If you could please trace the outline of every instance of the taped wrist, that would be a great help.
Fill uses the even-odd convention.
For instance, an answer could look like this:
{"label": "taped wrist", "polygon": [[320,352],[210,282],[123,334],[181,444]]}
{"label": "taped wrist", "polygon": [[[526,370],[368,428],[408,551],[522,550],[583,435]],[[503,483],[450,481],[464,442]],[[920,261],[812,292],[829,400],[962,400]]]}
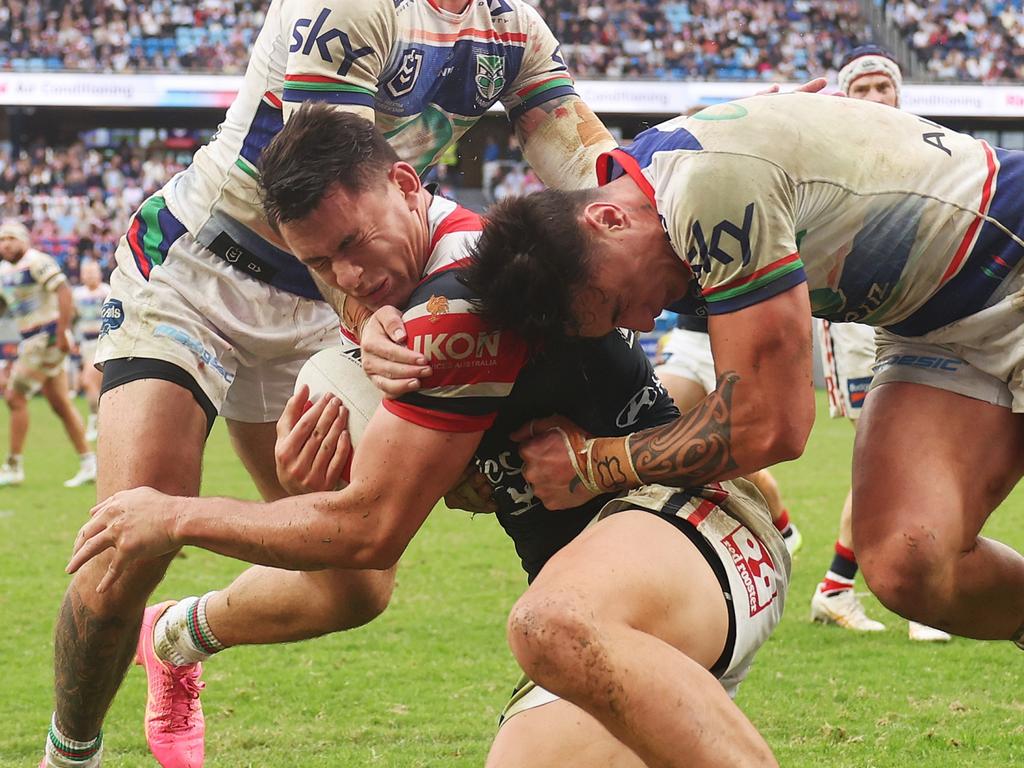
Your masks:
{"label": "taped wrist", "polygon": [[632,460],[629,445],[631,436],[611,438],[595,438],[584,440],[575,435],[575,440],[562,429],[556,429],[562,437],[578,480],[591,493],[595,495],[638,487],[642,485]]}

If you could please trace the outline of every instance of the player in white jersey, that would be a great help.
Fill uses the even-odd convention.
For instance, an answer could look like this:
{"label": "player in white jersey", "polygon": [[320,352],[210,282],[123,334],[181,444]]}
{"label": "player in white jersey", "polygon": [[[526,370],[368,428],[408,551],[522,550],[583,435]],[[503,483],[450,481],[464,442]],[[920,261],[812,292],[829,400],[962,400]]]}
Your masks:
{"label": "player in white jersey", "polygon": [[[480,469],[499,458],[510,474],[521,477],[512,430],[528,432],[531,415],[550,413],[557,401],[597,428],[617,429],[626,411],[631,423],[660,424],[678,414],[660,388],[633,334],[612,331],[596,342],[578,340],[559,350],[529,350],[516,335],[486,328],[456,270],[482,229],[480,217],[430,193],[369,122],[311,104],[298,113],[263,155],[267,205],[290,247],[321,279],[347,292],[386,296],[405,308],[411,346],[431,355],[435,372],[422,389],[376,408],[353,455],[347,486],[335,492],[348,451],[340,435],[337,398],[329,397],[302,416],[308,389],[290,401],[280,425],[283,478],[289,488],[318,493],[266,504],[223,499],[174,498],[145,488],[122,492],[101,503],[79,537],[70,569],[110,546],[115,552],[102,588],[114,587],[131,562],[167,554],[185,541],[256,563],[288,568],[261,598],[278,615],[271,626],[253,627],[235,588],[147,610],[140,647],[152,666],[198,662],[224,644],[304,638],[279,596],[289,583],[305,585],[304,600],[326,601],[309,576],[324,567],[391,569],[440,496],[457,481],[472,457]],[[789,556],[759,494],[745,482],[687,489],[649,487],[620,499],[609,496],[558,514],[523,500],[529,486],[488,479],[501,499],[497,512],[533,580],[509,620],[509,642],[526,672],[549,691],[530,684],[510,707],[487,764],[493,766],[638,765],[776,766],[765,740],[730,699],[756,650],[780,618],[789,572]],[[652,406],[639,413],[634,407],[637,388],[656,390]],[[381,402],[375,391],[353,408],[363,413]]]}
{"label": "player in white jersey", "polygon": [[[830,414],[834,418],[848,418],[855,429],[872,380],[875,357],[874,327],[858,323],[833,323],[824,319],[816,319],[814,325],[826,385]],[[816,588],[811,601],[811,619],[816,622],[831,623],[856,631],[882,631],[885,625],[868,617],[854,589],[854,580],[858,569],[852,538],[852,490],[847,495],[842,509],[838,534],[830,567]],[[840,90],[847,96],[893,107],[899,107],[902,77],[898,64],[880,48],[869,45],[854,49],[843,63],[838,75]],[[944,642],[951,640],[949,633],[910,620],[908,630],[911,641]]]}
{"label": "player in white jersey", "polygon": [[[125,488],[149,486],[174,494],[198,494],[202,445],[217,413],[225,417],[234,445],[265,499],[284,495],[273,468],[274,427],[302,361],[337,340],[338,320],[305,267],[295,260],[262,213],[256,183],[261,152],[300,103],[319,100],[375,120],[403,159],[422,172],[498,101],[507,109],[527,159],[545,182],[565,188],[593,184],[595,157],[613,144],[606,130],[575,93],[555,40],[536,11],[523,0],[274,0],[269,6],[238,95],[213,141],[197,153],[192,164],[140,207],[118,249],[96,359],[103,364],[99,498]],[[95,765],[100,762],[102,720],[130,661],[145,603],[171,558],[140,564],[118,589],[96,593],[107,564],[102,557],[76,575],[65,596],[55,638],[56,709],[46,747],[50,764]],[[363,622],[362,606],[373,606],[390,595],[392,572],[357,572],[332,569],[313,577],[352,609],[331,615],[339,629]],[[153,723],[167,721],[166,700],[154,700],[150,715]],[[316,606],[299,598],[293,618],[300,623]],[[202,722],[197,719],[184,728],[201,741]]]}
{"label": "player in white jersey", "polygon": [[470,284],[480,288],[483,309],[500,328],[593,335],[617,324],[648,331],[663,307],[707,315],[719,382],[707,400],[673,425],[622,437],[581,441],[581,455],[566,453],[566,430],[541,436],[522,448],[532,486],[549,507],[562,506],[594,491],[632,487],[642,481],[694,482],[734,476],[801,455],[814,417],[809,315],[879,327],[875,378],[859,425],[854,461],[854,542],[867,583],[883,603],[902,615],[970,638],[1013,639],[1024,648],[1024,556],[979,534],[982,525],[1024,472],[1024,205],[1024,153],[999,149],[898,110],[853,99],[789,94],[741,100],[667,122],[639,135],[629,148],[608,153],[599,169],[606,186],[581,193],[542,192],[492,208]]}
{"label": "player in white jersey", "polygon": [[80,379],[89,407],[89,415],[86,427],[86,440],[95,441],[97,436],[96,423],[101,381],[101,373],[94,365],[97,342],[102,325],[102,307],[109,296],[110,288],[102,279],[102,273],[98,262],[91,258],[82,262],[80,271],[82,283],[73,288],[73,297],[76,315],[75,332],[78,341],[82,365]]}
{"label": "player in white jersey", "polygon": [[22,455],[29,428],[28,400],[40,391],[61,421],[79,457],[79,471],[64,483],[65,487],[76,487],[93,481],[96,476],[96,460],[85,439],[82,422],[69,397],[65,360],[71,348],[70,326],[73,312],[71,289],[59,266],[51,256],[31,247],[30,236],[26,226],[11,220],[0,225],[0,290],[6,309],[16,320],[21,337],[16,360],[3,396],[10,410],[9,457],[0,470],[0,485],[19,485],[25,480]]}

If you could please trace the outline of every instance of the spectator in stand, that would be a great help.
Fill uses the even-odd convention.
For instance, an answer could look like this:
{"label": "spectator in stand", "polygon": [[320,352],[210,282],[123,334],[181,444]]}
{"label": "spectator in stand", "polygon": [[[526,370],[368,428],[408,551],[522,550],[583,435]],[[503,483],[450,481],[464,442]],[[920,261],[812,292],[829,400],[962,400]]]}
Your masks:
{"label": "spectator in stand", "polygon": [[106,275],[112,266],[110,259],[119,237],[127,227],[128,219],[144,198],[158,189],[172,175],[185,167],[178,160],[179,153],[156,147],[121,146],[105,162],[103,151],[77,143],[63,147],[52,147],[40,142],[16,150],[0,149],[0,218],[19,218],[32,229],[34,240],[72,274],[77,272],[77,260],[84,255],[97,259]]}

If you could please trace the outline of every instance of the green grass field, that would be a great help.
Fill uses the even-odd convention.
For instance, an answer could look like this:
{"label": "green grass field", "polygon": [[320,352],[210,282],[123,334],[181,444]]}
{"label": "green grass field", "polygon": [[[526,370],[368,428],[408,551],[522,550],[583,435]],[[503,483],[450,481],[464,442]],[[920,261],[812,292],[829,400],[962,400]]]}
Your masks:
{"label": "green grass field", "polygon": [[[210,661],[206,671],[207,765],[213,768],[248,766],[482,766],[498,713],[517,675],[503,635],[505,614],[525,584],[510,544],[494,520],[438,509],[405,554],[392,607],[380,619],[357,631],[290,646],[233,649]],[[806,540],[796,562],[785,620],[761,652],[737,700],[774,748],[783,766],[930,766],[1001,767],[1024,764],[1024,656],[1008,643],[983,643],[957,639],[948,645],[924,646],[908,642],[906,624],[866,596],[869,614],[888,623],[887,632],[865,637],[807,622],[808,601],[831,556],[840,506],[847,487],[852,429],[820,415],[804,458],[776,469],[789,507]],[[76,459],[55,418],[37,401],[26,456],[26,485],[0,489],[0,678],[0,766],[37,766],[51,708],[52,627],[67,578],[63,572],[73,537],[91,505],[93,489],[65,490],[60,484],[76,470]],[[108,766],[152,766],[142,734],[144,675],[132,669],[105,725]],[[190,549],[173,567],[155,597],[162,599],[200,593],[222,586],[244,567],[236,562]],[[254,497],[254,492],[218,425],[207,451],[205,493]],[[987,533],[1024,550],[1024,490],[1019,488],[992,520]],[[6,412],[0,415],[0,435],[6,436]]]}

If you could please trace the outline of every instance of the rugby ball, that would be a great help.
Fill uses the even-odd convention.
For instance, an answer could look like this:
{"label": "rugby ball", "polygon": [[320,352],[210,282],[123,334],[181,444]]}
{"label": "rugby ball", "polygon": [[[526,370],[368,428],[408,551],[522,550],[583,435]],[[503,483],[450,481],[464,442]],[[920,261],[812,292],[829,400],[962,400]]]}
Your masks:
{"label": "rugby ball", "polygon": [[324,394],[331,393],[339,397],[349,411],[348,428],[353,447],[358,445],[370,418],[381,401],[382,394],[362,371],[360,347],[344,339],[340,345],[316,353],[302,366],[295,383],[296,392],[302,385],[309,386],[310,400],[314,401]]}

